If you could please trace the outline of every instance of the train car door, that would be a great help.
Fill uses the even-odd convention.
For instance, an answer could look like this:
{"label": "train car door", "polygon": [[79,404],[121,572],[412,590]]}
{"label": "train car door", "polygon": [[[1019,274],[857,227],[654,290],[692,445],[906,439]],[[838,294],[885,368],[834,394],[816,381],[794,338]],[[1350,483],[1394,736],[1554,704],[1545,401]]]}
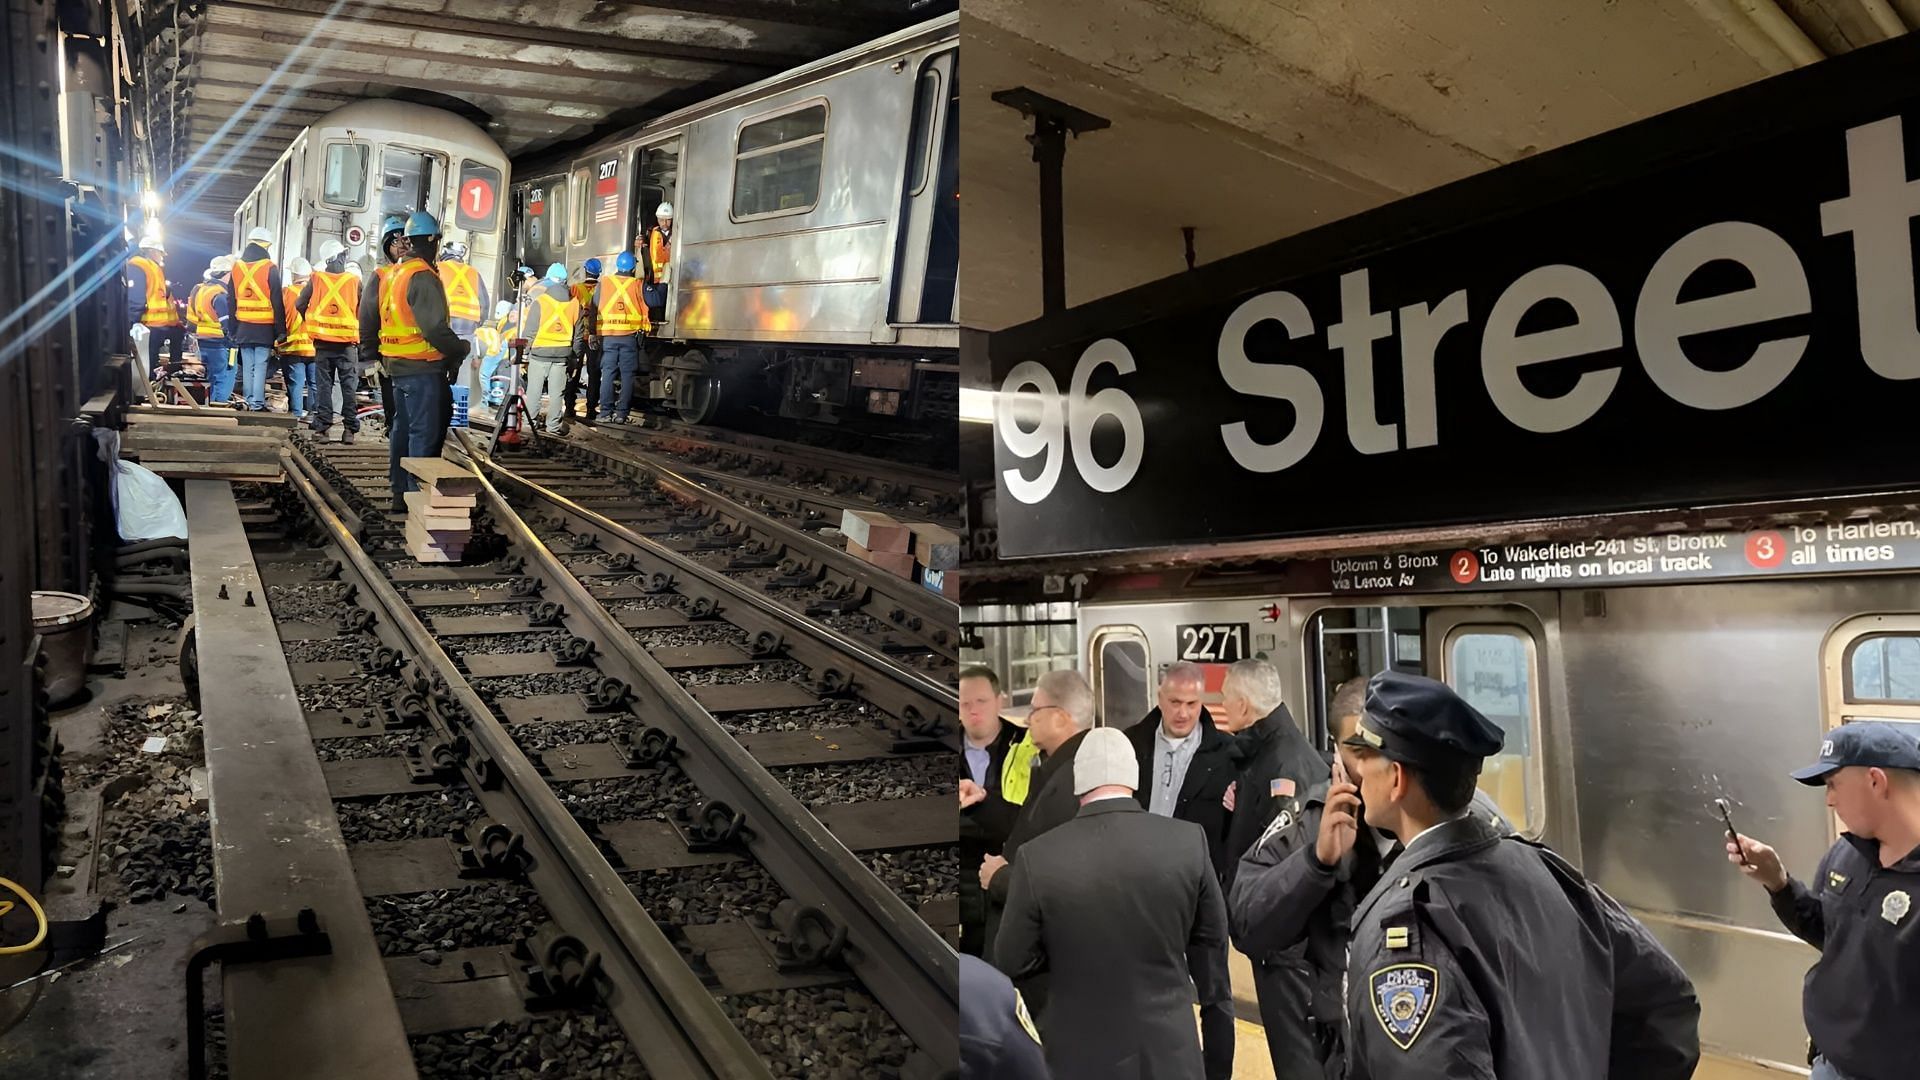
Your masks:
{"label": "train car door", "polygon": [[[679,207],[680,199],[677,192],[683,141],[679,134],[662,141],[641,147],[635,153],[632,216],[634,236],[630,238],[634,255],[641,263],[644,277],[648,256],[646,238],[656,223],[654,215],[661,203],[675,204],[676,215],[685,216],[685,210]],[[670,287],[654,332],[657,337],[672,338],[673,291]],[[668,279],[671,283],[676,258],[670,258]]]}
{"label": "train car door", "polygon": [[895,248],[891,321],[896,324],[957,322],[958,209],[957,50],[949,49],[924,59],[916,83]]}
{"label": "train car door", "polygon": [[383,220],[387,215],[398,214],[404,217],[416,210],[430,210],[439,218],[445,217],[435,209],[441,206],[444,183],[444,161],[439,155],[395,145],[382,147],[379,217]]}

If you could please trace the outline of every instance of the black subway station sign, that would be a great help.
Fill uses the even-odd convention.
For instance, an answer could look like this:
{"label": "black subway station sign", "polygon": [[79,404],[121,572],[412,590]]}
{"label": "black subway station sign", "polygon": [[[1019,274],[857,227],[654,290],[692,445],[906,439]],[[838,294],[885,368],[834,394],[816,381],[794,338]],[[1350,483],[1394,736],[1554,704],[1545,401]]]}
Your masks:
{"label": "black subway station sign", "polygon": [[1000,556],[1035,556],[1856,493],[1920,487],[1920,334],[1913,260],[1920,184],[1920,38],[1879,44],[1119,295],[992,335],[987,345],[995,385],[995,463]]}

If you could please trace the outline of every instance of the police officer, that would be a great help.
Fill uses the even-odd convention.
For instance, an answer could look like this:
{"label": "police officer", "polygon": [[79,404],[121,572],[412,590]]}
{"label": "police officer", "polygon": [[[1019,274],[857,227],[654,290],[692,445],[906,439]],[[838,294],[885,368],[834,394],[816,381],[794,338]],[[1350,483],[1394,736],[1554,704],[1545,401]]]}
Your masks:
{"label": "police officer", "polygon": [[[1318,1064],[1300,1073],[1337,1080],[1345,1073],[1343,990],[1352,913],[1404,849],[1392,835],[1358,825],[1363,813],[1358,789],[1349,776],[1359,771],[1357,751],[1341,746],[1330,779],[1322,779],[1299,800],[1288,800],[1261,837],[1241,860],[1228,897],[1230,924],[1234,945],[1247,956],[1266,956],[1303,946],[1311,981],[1308,1013],[1303,1019],[1319,1052]],[[1329,708],[1330,734],[1336,744],[1352,735],[1358,725],[1368,682],[1359,676],[1337,687]],[[1502,833],[1512,831],[1491,800],[1476,789],[1470,811],[1492,823]]]}
{"label": "police officer", "polygon": [[960,957],[959,1008],[960,1061],[959,1076],[964,1080],[1049,1080],[1050,1075],[1041,1047],[1040,1037],[1023,998],[1006,976],[978,957],[962,953]]}
{"label": "police officer", "polygon": [[[1370,679],[1360,723],[1342,745],[1353,748],[1364,824],[1391,832],[1406,849],[1355,911],[1347,977],[1348,1075],[1356,1080],[1475,1078],[1582,1080],[1687,1080],[1698,1062],[1698,1003],[1690,982],[1671,956],[1619,905],[1550,850],[1509,835],[1469,811],[1482,760],[1504,745],[1502,730],[1446,685],[1423,677],[1386,670]],[[1357,834],[1361,822],[1344,821],[1339,829]]]}
{"label": "police officer", "polygon": [[1811,885],[1789,877],[1773,847],[1744,836],[1727,844],[1728,859],[1769,890],[1774,911],[1788,930],[1821,951],[1820,958],[1805,975],[1802,1016],[1811,1037],[1812,1080],[1891,1080],[1915,1075],[1913,1023],[1920,1010],[1920,917],[1912,912],[1920,893],[1920,738],[1910,726],[1859,720],[1833,730],[1822,745],[1819,762],[1789,774],[1804,785],[1826,785],[1827,803],[1847,830],[1820,861]]}

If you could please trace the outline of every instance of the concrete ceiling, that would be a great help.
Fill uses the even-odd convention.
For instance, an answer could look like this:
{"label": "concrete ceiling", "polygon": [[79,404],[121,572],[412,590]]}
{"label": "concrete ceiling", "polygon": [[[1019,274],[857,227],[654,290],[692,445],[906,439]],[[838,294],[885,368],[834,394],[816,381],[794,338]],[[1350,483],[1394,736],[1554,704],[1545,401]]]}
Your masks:
{"label": "concrete ceiling", "polygon": [[1920,26],[1920,0],[1608,0],[1524,3],[1457,0],[1067,0],[966,0],[962,9],[962,320],[991,331],[1041,314],[1037,168],[1026,140],[1032,122],[989,96],[1022,85],[1109,119],[1113,126],[1070,141],[1064,166],[1068,302],[1075,305],[1183,271],[1186,265],[1182,226],[1194,226],[1196,262],[1216,259]]}
{"label": "concrete ceiling", "polygon": [[953,9],[955,0],[654,0],[645,4],[595,0],[134,0],[148,29],[146,45],[134,62],[149,103],[142,130],[155,178],[180,175],[173,188],[215,174],[186,211],[199,224],[223,223],[299,130],[335,107],[366,97],[395,97],[447,107],[484,126],[513,158],[621,128],[816,59]]}

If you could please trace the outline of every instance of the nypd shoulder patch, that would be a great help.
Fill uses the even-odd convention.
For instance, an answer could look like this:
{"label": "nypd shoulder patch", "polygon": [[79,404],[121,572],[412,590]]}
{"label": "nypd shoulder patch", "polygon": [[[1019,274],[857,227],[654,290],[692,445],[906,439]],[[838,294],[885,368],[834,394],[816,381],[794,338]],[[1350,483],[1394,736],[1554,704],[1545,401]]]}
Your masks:
{"label": "nypd shoulder patch", "polygon": [[1041,1044],[1041,1037],[1032,1019],[1022,995],[1016,989],[1015,994],[1015,1013],[1017,1021],[1024,1032],[1037,1044]]}
{"label": "nypd shoulder patch", "polygon": [[1425,964],[1402,963],[1387,966],[1374,971],[1370,977],[1371,998],[1377,1018],[1390,1039],[1402,1050],[1410,1049],[1431,1015],[1439,996],[1439,977],[1436,969]]}

